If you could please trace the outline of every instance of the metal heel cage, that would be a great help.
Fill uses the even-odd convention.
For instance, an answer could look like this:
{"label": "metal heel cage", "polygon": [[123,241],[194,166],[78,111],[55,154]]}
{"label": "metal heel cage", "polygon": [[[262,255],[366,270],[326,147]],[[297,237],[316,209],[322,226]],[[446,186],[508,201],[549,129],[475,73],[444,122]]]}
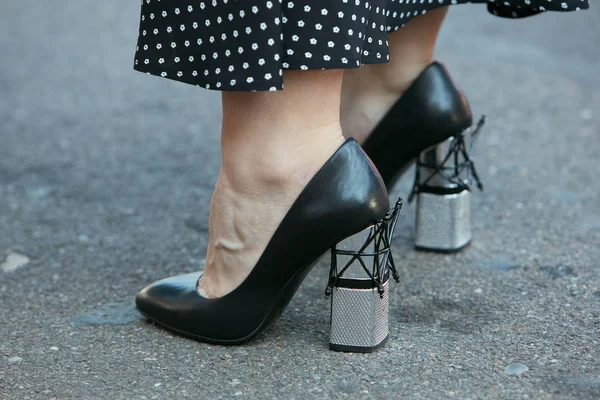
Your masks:
{"label": "metal heel cage", "polygon": [[[357,264],[367,278],[362,281],[370,284],[371,288],[376,288],[382,299],[385,291],[384,286],[391,272],[393,279],[399,282],[399,277],[390,248],[392,238],[402,205],[402,200],[400,197],[394,206],[385,217],[369,228],[364,242],[359,249],[344,250],[334,246],[331,251],[331,266],[329,279],[325,292],[325,299],[329,298],[340,281],[348,278],[356,282],[360,280],[350,276],[350,267]],[[343,265],[338,264],[338,257],[348,261]]]}
{"label": "metal heel cage", "polygon": [[480,180],[471,156],[478,134],[485,123],[485,116],[482,116],[476,125],[468,128],[450,140],[446,153],[439,162],[424,161],[421,156],[417,160],[415,179],[411,193],[408,200],[412,202],[415,196],[422,191],[425,186],[438,187],[433,181],[444,182],[443,187],[447,188],[452,187],[456,192],[464,190],[471,190],[471,181],[474,180],[479,190],[483,190],[483,185]]}

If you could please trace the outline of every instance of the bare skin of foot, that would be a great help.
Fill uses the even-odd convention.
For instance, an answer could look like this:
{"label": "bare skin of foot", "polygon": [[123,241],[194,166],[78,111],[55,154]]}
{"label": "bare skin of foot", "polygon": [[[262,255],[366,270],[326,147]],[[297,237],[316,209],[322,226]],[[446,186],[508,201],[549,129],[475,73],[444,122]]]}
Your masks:
{"label": "bare skin of foot", "polygon": [[210,298],[220,297],[232,291],[250,274],[284,216],[305,186],[344,141],[339,120],[339,101],[341,89],[342,71],[286,71],[286,89],[279,93],[223,93],[223,124],[222,141],[223,163],[211,202],[209,222],[209,242],[204,273],[198,283],[198,291],[202,296]]}

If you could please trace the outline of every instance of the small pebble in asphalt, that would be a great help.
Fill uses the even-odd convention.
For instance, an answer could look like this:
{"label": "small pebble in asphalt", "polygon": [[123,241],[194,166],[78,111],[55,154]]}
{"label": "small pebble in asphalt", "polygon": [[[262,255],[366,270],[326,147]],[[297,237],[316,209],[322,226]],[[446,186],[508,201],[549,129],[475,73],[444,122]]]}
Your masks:
{"label": "small pebble in asphalt", "polygon": [[580,110],[580,118],[584,120],[588,120],[592,118],[593,115],[592,114],[591,110],[587,109],[584,109]]}
{"label": "small pebble in asphalt", "polygon": [[505,367],[505,373],[509,375],[517,376],[521,375],[529,370],[529,368],[524,364],[519,363],[515,363],[509,365]]}
{"label": "small pebble in asphalt", "polygon": [[58,351],[60,349],[58,348],[59,347],[54,346],[50,347],[50,350],[54,351]]}
{"label": "small pebble in asphalt", "polygon": [[17,356],[13,356],[8,359],[8,363],[11,364],[20,364],[23,360],[22,358]]}
{"label": "small pebble in asphalt", "polygon": [[19,268],[29,263],[30,259],[24,255],[12,252],[9,252],[4,259],[0,259],[0,270],[7,272],[13,272]]}

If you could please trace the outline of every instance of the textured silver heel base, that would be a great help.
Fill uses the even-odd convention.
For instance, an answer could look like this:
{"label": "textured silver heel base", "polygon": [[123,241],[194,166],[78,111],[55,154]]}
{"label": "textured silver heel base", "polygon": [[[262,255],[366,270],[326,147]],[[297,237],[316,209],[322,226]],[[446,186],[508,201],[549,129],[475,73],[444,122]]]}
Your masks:
{"label": "textured silver heel base", "polygon": [[469,244],[472,238],[471,225],[471,183],[474,182],[479,189],[483,191],[483,185],[479,179],[471,154],[476,138],[485,121],[483,116],[478,123],[464,130],[457,135],[437,144],[422,152],[418,158],[414,185],[409,202],[415,194],[418,198],[415,247],[420,250],[443,252],[455,252]]}
{"label": "textured silver heel base", "polygon": [[346,287],[336,286],[333,290],[331,308],[331,333],[329,347],[333,351],[356,352],[373,352],[384,345],[388,337],[388,288],[389,280],[385,282],[383,286],[385,290],[382,297],[378,292],[377,288],[358,288],[370,282],[365,280],[343,279],[339,285],[352,286],[356,287]]}
{"label": "textured silver heel base", "polygon": [[418,193],[417,218],[417,229],[415,245],[417,249],[430,251],[449,252],[457,251],[469,244],[472,238],[471,223],[471,193],[468,189],[454,194],[441,194],[422,192]]}

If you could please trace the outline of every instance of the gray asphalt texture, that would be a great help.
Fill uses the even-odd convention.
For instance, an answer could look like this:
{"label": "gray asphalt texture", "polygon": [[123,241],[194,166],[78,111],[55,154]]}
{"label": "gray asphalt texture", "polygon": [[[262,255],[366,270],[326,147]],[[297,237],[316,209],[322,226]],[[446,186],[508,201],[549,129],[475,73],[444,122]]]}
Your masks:
{"label": "gray asphalt texture", "polygon": [[[599,399],[600,393],[600,191],[598,159],[600,152],[600,7],[580,13],[546,15],[518,21],[495,18],[482,6],[463,6],[452,9],[439,41],[438,58],[446,63],[468,95],[475,113],[489,116],[478,147],[477,162],[487,190],[474,196],[474,243],[456,256],[414,252],[414,204],[405,207],[394,243],[402,280],[391,288],[390,341],[382,351],[370,355],[328,352],[328,303],[323,298],[327,266],[315,268],[281,318],[268,332],[250,344],[236,347],[211,346],[175,336],[147,322],[132,307],[137,290],[158,278],[201,269],[207,242],[208,201],[219,169],[219,94],[132,71],[139,7],[138,1],[105,0],[100,2],[55,0],[51,2],[6,2],[0,12],[0,266],[0,399],[120,398],[125,399],[333,398],[488,399]],[[407,196],[413,176],[408,173],[393,194]]]}

